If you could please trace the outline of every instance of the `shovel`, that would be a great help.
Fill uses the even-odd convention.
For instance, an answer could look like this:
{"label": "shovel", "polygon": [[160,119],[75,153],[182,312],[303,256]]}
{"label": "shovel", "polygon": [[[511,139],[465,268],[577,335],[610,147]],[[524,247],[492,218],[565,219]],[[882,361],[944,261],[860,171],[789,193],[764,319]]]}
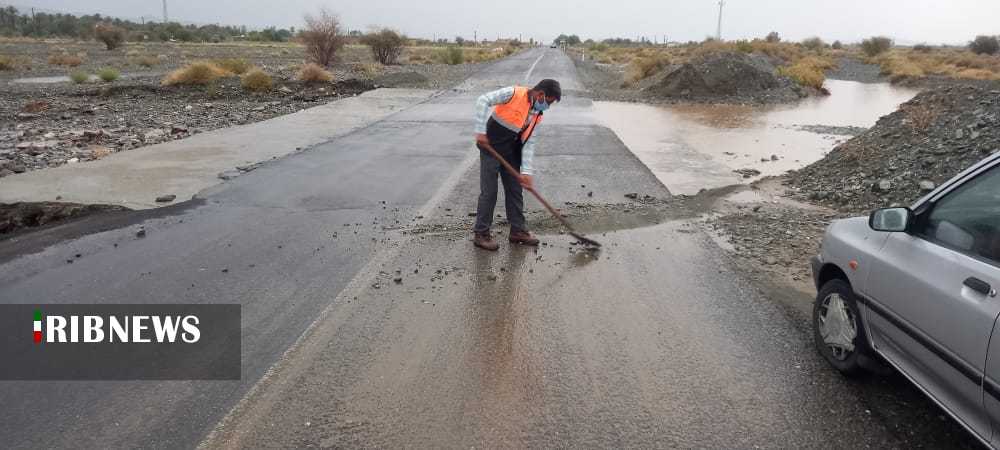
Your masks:
{"label": "shovel", "polygon": [[[555,209],[532,187],[525,187],[524,189],[530,192],[567,230],[569,234],[582,243],[594,247],[601,247],[601,244],[578,233],[574,229],[566,219]],[[501,163],[504,168],[515,178],[519,179],[520,173],[512,166],[489,144],[485,144],[478,147],[485,150]]]}

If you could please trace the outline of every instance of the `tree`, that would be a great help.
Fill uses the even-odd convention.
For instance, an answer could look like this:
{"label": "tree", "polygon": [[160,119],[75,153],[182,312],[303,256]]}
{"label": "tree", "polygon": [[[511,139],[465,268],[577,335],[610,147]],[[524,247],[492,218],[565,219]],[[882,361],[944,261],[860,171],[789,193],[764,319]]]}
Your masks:
{"label": "tree", "polygon": [[396,64],[399,56],[403,49],[406,41],[405,37],[393,30],[386,28],[365,35],[361,40],[362,44],[369,46],[376,61],[384,65]]}
{"label": "tree", "polygon": [[1000,44],[996,36],[989,36],[979,35],[969,45],[969,49],[976,54],[985,54],[992,55],[1000,51]]}
{"label": "tree", "polygon": [[781,38],[778,32],[774,31],[772,31],[765,37],[765,41],[771,43],[776,43],[781,41]]}
{"label": "tree", "polygon": [[125,34],[123,29],[107,23],[100,23],[95,25],[94,30],[96,39],[105,44],[108,50],[113,50],[119,47],[125,39]]}
{"label": "tree", "polygon": [[893,42],[889,37],[879,36],[863,40],[861,44],[862,51],[869,57],[874,57],[889,50],[893,46]]}
{"label": "tree", "polygon": [[344,41],[338,17],[330,12],[325,8],[321,8],[318,14],[314,16],[309,14],[305,15],[306,29],[299,35],[306,47],[306,53],[309,60],[327,68],[332,63],[336,54],[344,45]]}
{"label": "tree", "polygon": [[821,38],[817,37],[813,37],[807,39],[802,42],[803,46],[811,50],[816,51],[820,50],[824,48],[826,44]]}

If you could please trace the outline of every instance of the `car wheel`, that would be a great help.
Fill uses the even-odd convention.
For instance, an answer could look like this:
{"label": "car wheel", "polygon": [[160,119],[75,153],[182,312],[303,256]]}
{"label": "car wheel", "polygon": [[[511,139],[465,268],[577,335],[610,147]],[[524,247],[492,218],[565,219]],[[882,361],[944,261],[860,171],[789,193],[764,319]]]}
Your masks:
{"label": "car wheel", "polygon": [[840,279],[834,279],[823,285],[819,291],[815,301],[813,314],[814,338],[818,351],[828,362],[845,375],[855,375],[864,372],[862,364],[870,353],[862,321],[853,290],[848,282]]}

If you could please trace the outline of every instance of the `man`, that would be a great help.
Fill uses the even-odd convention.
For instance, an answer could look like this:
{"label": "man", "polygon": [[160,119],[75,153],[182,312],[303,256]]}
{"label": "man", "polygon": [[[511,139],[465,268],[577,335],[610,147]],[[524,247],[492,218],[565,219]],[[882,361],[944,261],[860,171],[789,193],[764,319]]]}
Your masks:
{"label": "man", "polygon": [[[520,86],[512,86],[482,95],[476,102],[476,143],[480,150],[481,165],[480,186],[481,191],[478,200],[477,217],[474,229],[474,246],[495,252],[499,246],[490,233],[498,192],[497,177],[501,179],[504,189],[506,215],[510,224],[509,242],[522,245],[537,246],[540,242],[527,230],[523,210],[523,188],[532,188],[533,159],[538,140],[531,138],[542,118],[544,111],[552,104],[561,100],[561,88],[556,80],[544,79],[531,89]],[[499,161],[482,149],[487,144],[491,145],[504,159],[521,173],[516,178],[504,169]],[[489,109],[496,106],[491,115]]]}

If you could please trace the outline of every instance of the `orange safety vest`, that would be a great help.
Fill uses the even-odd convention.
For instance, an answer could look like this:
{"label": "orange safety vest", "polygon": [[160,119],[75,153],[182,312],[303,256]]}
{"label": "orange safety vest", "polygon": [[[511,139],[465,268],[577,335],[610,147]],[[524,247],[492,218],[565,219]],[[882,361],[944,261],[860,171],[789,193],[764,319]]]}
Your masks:
{"label": "orange safety vest", "polygon": [[520,133],[520,139],[523,144],[529,139],[534,129],[541,120],[543,113],[536,114],[535,119],[530,123],[526,123],[533,106],[531,101],[528,98],[528,88],[519,86],[515,86],[513,96],[507,103],[496,106],[492,115],[493,119],[506,128],[516,133]]}

